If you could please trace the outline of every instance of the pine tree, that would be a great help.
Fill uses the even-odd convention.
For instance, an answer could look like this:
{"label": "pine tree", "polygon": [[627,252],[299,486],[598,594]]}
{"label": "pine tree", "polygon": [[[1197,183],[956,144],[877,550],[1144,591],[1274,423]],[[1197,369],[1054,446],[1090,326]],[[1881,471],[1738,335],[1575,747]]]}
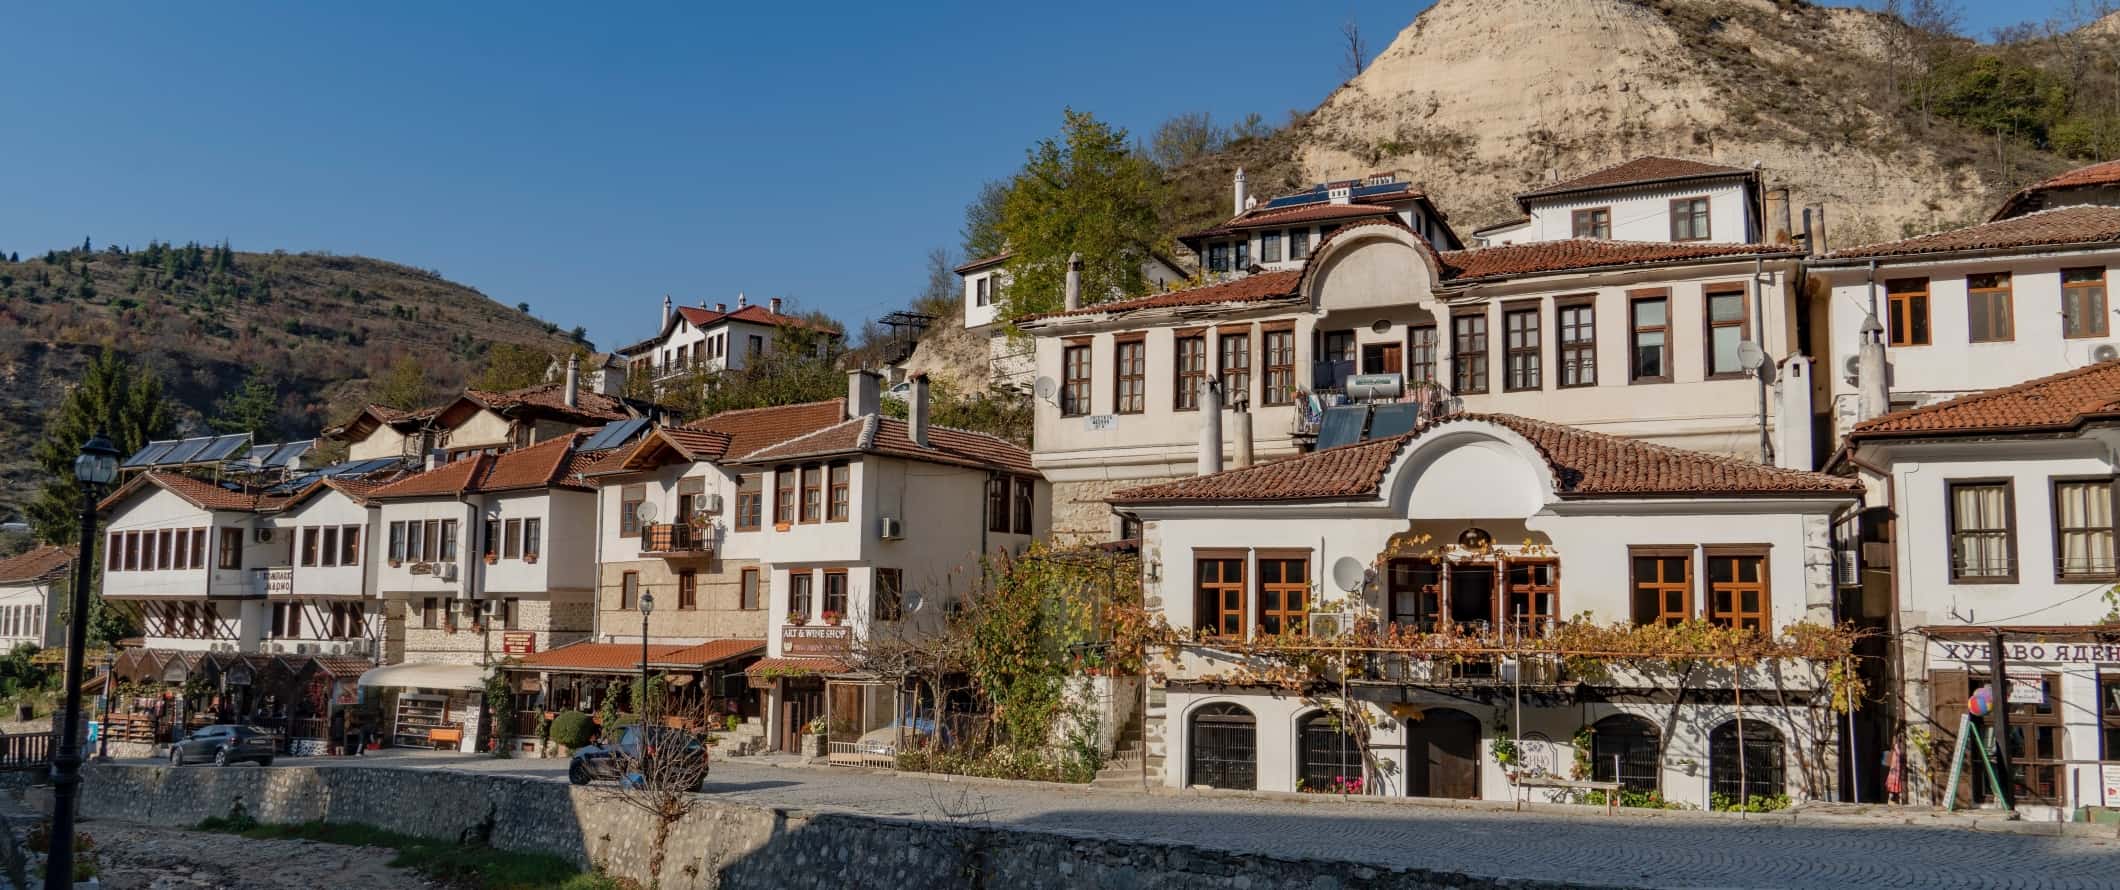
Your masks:
{"label": "pine tree", "polygon": [[44,437],[32,447],[32,457],[46,473],[45,485],[28,506],[28,517],[41,539],[56,543],[71,543],[77,538],[81,499],[80,487],[73,477],[73,463],[86,440],[99,432],[109,438],[122,454],[131,455],[152,439],[168,436],[174,430],[174,416],[160,376],[109,350],[94,357],[78,382],[51,411],[44,422]]}
{"label": "pine tree", "polygon": [[216,432],[224,434],[252,434],[254,443],[272,441],[277,438],[278,386],[276,378],[261,370],[253,370],[243,383],[216,402],[215,413],[208,425]]}

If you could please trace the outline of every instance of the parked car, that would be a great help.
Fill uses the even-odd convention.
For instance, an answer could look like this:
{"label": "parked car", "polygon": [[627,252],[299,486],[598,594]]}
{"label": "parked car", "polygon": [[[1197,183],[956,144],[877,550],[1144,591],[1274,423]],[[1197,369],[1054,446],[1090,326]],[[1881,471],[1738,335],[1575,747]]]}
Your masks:
{"label": "parked car", "polygon": [[628,780],[628,775],[640,775],[642,762],[668,757],[680,758],[669,767],[675,771],[681,786],[697,788],[705,781],[709,770],[709,752],[698,736],[680,729],[658,726],[648,727],[645,733],[646,745],[643,752],[643,727],[636,724],[622,727],[616,744],[600,741],[577,750],[571,758],[568,773],[570,782],[580,786],[599,779]]}
{"label": "parked car", "polygon": [[271,766],[276,752],[276,736],[270,730],[246,725],[210,725],[193,731],[183,740],[173,743],[170,748],[170,764],[178,766],[195,762],[208,761],[220,766],[246,761],[255,762],[263,766]]}

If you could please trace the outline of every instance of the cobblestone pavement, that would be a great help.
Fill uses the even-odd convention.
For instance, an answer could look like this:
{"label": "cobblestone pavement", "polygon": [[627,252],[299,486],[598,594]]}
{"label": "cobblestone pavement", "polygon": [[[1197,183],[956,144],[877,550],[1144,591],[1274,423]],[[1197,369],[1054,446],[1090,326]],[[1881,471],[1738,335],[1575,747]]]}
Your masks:
{"label": "cobblestone pavement", "polygon": [[[1503,808],[1156,793],[940,779],[729,760],[716,763],[707,791],[719,798],[763,805],[917,819],[954,819],[1010,827],[1461,873],[1646,888],[2112,888],[2120,885],[2120,840],[2045,836],[1866,822],[1743,820],[1698,814],[1616,816],[1513,812]],[[399,754],[392,756],[314,760],[309,763],[456,769],[564,780],[565,761],[491,758],[443,754]]]}

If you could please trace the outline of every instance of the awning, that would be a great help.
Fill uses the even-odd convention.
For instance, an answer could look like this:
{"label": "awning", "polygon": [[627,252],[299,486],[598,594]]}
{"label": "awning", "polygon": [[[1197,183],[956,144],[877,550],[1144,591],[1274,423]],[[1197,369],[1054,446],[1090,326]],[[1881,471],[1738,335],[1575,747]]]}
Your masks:
{"label": "awning", "polygon": [[764,653],[766,641],[762,639],[721,639],[676,649],[652,656],[650,663],[655,668],[700,669],[745,656]]}
{"label": "awning", "polygon": [[360,676],[358,685],[364,687],[425,688],[459,690],[480,690],[484,688],[485,668],[471,665],[423,663],[404,663],[370,669]]}
{"label": "awning", "polygon": [[778,677],[846,673],[850,666],[842,660],[831,658],[808,658],[770,657],[761,659],[746,668],[745,674],[755,677]]}

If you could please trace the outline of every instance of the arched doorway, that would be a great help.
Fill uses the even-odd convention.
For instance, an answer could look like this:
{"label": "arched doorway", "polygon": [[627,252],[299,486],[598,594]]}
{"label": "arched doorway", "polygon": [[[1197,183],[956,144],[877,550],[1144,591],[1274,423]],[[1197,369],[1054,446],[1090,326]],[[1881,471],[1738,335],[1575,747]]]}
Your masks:
{"label": "arched doorway", "polygon": [[1482,728],[1478,719],[1464,712],[1446,708],[1428,710],[1418,719],[1407,722],[1407,792],[1409,796],[1460,799],[1480,798],[1479,767],[1479,750]]}
{"label": "arched doorway", "polygon": [[1621,714],[1605,717],[1592,725],[1591,778],[1597,781],[1618,781],[1623,789],[1640,792],[1655,792],[1661,783],[1658,762],[1661,735],[1654,724],[1641,716]]}
{"label": "arched doorway", "polygon": [[1216,703],[1204,706],[1194,711],[1188,722],[1187,784],[1226,789],[1255,790],[1257,785],[1257,733],[1255,715],[1241,706],[1228,703]]}
{"label": "arched doorway", "polygon": [[1345,727],[1342,719],[1336,714],[1319,710],[1302,719],[1297,725],[1298,771],[1298,791],[1362,793],[1366,776],[1360,742]]}
{"label": "arched doorway", "polygon": [[1786,793],[1784,742],[1778,729],[1762,720],[1744,720],[1740,737],[1740,722],[1733,719],[1717,727],[1710,735],[1710,781],[1711,801],[1717,795],[1731,803],[1740,803],[1755,798],[1769,797]]}

